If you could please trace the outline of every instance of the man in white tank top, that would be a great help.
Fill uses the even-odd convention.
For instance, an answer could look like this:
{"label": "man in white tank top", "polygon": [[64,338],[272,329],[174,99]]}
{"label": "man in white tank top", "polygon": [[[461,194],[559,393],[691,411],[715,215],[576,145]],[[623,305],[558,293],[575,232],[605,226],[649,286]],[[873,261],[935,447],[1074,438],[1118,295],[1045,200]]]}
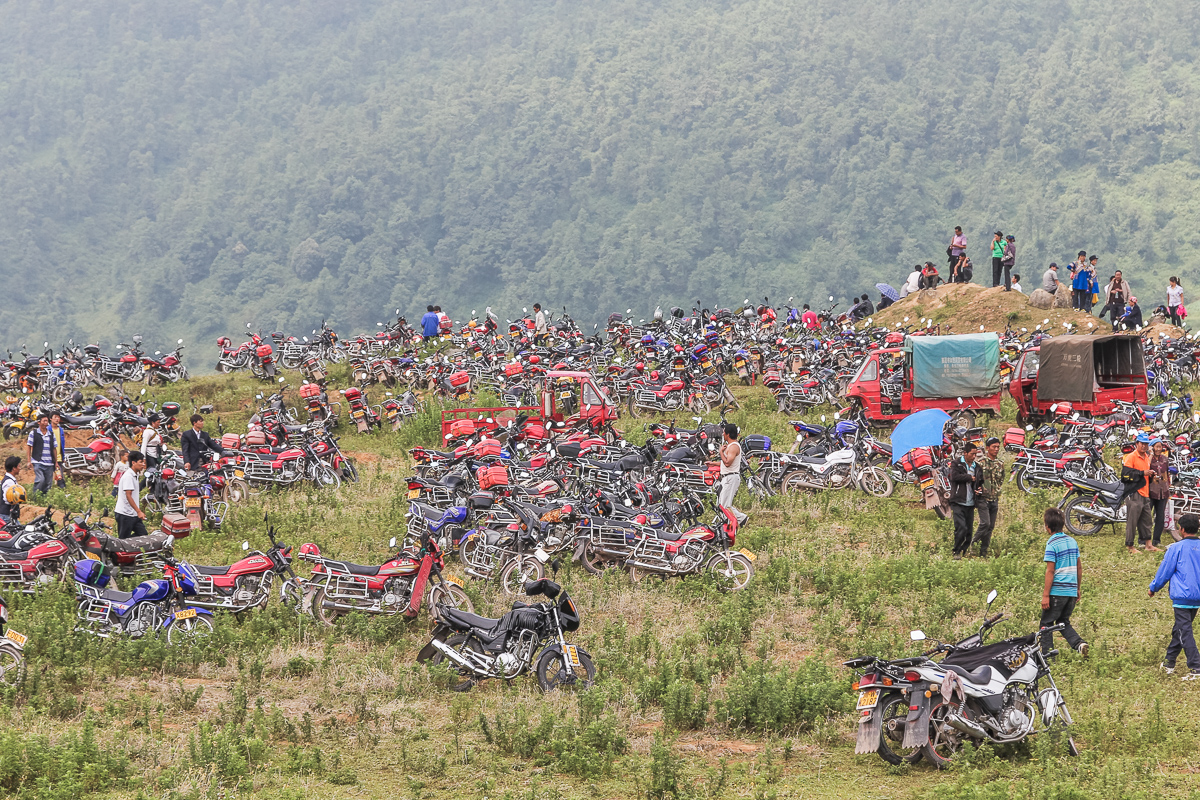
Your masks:
{"label": "man in white tank top", "polygon": [[723,434],[724,442],[720,450],[721,467],[720,468],[721,480],[718,505],[730,510],[738,520],[739,526],[745,523],[747,516],[734,507],[733,503],[741,482],[740,472],[742,461],[742,450],[738,440],[738,427],[732,423],[725,423]]}

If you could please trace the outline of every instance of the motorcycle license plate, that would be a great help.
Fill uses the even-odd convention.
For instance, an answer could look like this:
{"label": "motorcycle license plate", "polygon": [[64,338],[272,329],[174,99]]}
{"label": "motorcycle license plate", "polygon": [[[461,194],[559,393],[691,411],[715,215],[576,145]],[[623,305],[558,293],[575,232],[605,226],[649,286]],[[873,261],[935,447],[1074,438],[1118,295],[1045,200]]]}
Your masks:
{"label": "motorcycle license plate", "polygon": [[23,648],[27,641],[27,636],[10,629],[5,633],[5,637],[15,643]]}
{"label": "motorcycle license plate", "polygon": [[235,470],[234,473],[235,477],[239,478],[243,478],[245,474],[243,470]]}
{"label": "motorcycle license plate", "polygon": [[752,562],[756,560],[756,555],[748,550],[743,549],[738,551],[750,561]]}
{"label": "motorcycle license plate", "polygon": [[879,697],[879,689],[869,689],[860,692],[856,708],[858,710],[872,709],[877,705]]}
{"label": "motorcycle license plate", "polygon": [[360,418],[364,416],[364,412],[361,410],[353,410],[352,413],[352,417],[356,418]]}
{"label": "motorcycle license plate", "polygon": [[921,489],[926,490],[934,485],[934,477],[927,477],[929,478],[922,479],[919,484]]}
{"label": "motorcycle license plate", "polygon": [[185,499],[185,507],[190,508],[198,508],[201,506],[201,502],[202,498],[196,497],[189,497]]}
{"label": "motorcycle license plate", "polygon": [[391,420],[395,418],[398,413],[394,410],[389,410],[386,412],[388,420]]}
{"label": "motorcycle license plate", "polygon": [[174,619],[178,621],[179,620],[193,618],[197,616],[197,611],[191,608],[178,611],[174,614]]}
{"label": "motorcycle license plate", "polygon": [[536,549],[534,555],[540,562],[545,563],[549,560],[550,556],[545,550],[540,547]]}
{"label": "motorcycle license plate", "polygon": [[149,371],[151,370],[151,366],[149,365],[143,365],[143,370],[148,372]]}
{"label": "motorcycle license plate", "polygon": [[736,368],[742,368],[746,366],[746,361],[739,359],[734,361]]}
{"label": "motorcycle license plate", "polygon": [[419,497],[421,493],[421,489],[414,489],[409,491],[407,495],[407,499],[415,499]]}
{"label": "motorcycle license plate", "polygon": [[573,667],[581,668],[581,663],[578,655],[577,646],[569,644],[565,646],[565,652],[570,663]]}

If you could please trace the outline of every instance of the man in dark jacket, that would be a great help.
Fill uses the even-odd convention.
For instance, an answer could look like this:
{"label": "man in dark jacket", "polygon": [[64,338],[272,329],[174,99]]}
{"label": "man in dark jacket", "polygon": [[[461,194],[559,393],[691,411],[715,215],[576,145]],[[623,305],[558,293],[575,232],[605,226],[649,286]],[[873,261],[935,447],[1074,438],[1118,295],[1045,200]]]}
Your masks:
{"label": "man in dark jacket", "polygon": [[951,464],[949,480],[951,485],[949,502],[950,501],[954,523],[954,541],[953,552],[955,560],[960,560],[969,550],[973,536],[975,509],[977,498],[983,483],[983,476],[981,468],[976,462],[978,447],[972,443],[966,443],[962,456]]}
{"label": "man in dark jacket", "polygon": [[200,469],[202,465],[202,457],[206,449],[219,454],[221,449],[202,428],[204,419],[200,414],[194,414],[190,419],[192,427],[181,435],[181,447],[185,470]]}
{"label": "man in dark jacket", "polygon": [[1114,320],[1113,328],[1114,332],[1120,329],[1133,330],[1135,331],[1144,324],[1142,313],[1136,297],[1130,297],[1123,314]]}

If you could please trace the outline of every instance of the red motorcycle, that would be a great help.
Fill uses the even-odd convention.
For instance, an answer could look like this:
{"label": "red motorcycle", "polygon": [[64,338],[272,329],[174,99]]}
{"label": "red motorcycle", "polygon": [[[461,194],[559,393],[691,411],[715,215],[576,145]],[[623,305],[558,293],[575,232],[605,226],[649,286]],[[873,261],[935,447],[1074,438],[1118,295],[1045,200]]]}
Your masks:
{"label": "red motorcycle", "polygon": [[[226,610],[237,613],[256,607],[265,608],[269,600],[276,577],[281,579],[280,596],[284,604],[299,609],[302,596],[299,580],[292,568],[291,547],[276,540],[273,527],[267,531],[272,546],[267,552],[253,551],[231,566],[216,566],[190,565],[197,574],[196,595],[188,599],[190,604],[216,610]],[[249,551],[249,542],[243,542],[242,551]]]}
{"label": "red motorcycle", "polygon": [[177,348],[160,360],[156,358],[161,355],[160,351],[155,352],[155,358],[141,357],[145,380],[148,385],[175,383],[181,380],[187,380],[189,376],[186,368],[181,362],[181,352],[184,348],[182,339],[178,339]]}
{"label": "red motorcycle", "polygon": [[368,433],[372,426],[381,427],[379,415],[369,406],[366,395],[357,387],[350,387],[341,391],[349,405],[351,417],[359,433]]}
{"label": "red motorcycle", "polygon": [[30,594],[62,577],[72,561],[69,557],[70,549],[65,540],[67,533],[55,538],[48,538],[25,549],[11,549],[8,545],[22,545],[21,536],[0,541],[0,586]]}
{"label": "red motorcycle", "polygon": [[[442,552],[436,541],[427,534],[422,539],[420,549],[414,552],[410,549],[400,551],[381,566],[360,565],[323,557],[318,546],[312,543],[302,545],[299,557],[314,564],[313,574],[302,583],[304,608],[325,624],[332,625],[343,615],[354,611],[392,616],[401,614],[408,618],[415,618],[419,612],[424,595],[433,614],[441,603],[473,614],[473,605],[461,585],[443,576],[444,560]],[[389,543],[390,548],[397,547],[394,536]]]}
{"label": "red motorcycle", "polygon": [[63,468],[67,473],[82,476],[96,476],[109,475],[112,471],[116,456],[116,443],[113,438],[102,437],[93,441],[84,447],[68,447],[63,450]]}

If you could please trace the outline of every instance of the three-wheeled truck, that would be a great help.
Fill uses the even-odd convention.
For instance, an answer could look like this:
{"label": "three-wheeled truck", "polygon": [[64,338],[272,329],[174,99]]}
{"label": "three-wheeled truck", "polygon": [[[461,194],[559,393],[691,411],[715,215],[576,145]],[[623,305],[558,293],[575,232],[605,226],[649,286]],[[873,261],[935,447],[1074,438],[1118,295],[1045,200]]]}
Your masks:
{"label": "three-wheeled truck", "polygon": [[447,409],[442,411],[442,434],[444,439],[494,431],[519,414],[527,417],[527,424],[547,426],[551,423],[572,423],[587,420],[594,430],[619,417],[619,409],[605,391],[598,387],[591,373],[579,371],[550,370],[545,373],[539,406],[510,407],[490,407]]}
{"label": "three-wheeled truck", "polygon": [[999,414],[1002,390],[999,368],[999,338],[993,333],[934,336],[906,336],[903,346],[879,349],[869,355],[847,387],[846,396],[852,403],[860,405],[867,420],[873,423],[897,421],[917,411],[933,408],[943,409],[960,425],[973,428],[978,414],[993,416]]}
{"label": "three-wheeled truck", "polygon": [[1115,411],[1117,401],[1145,404],[1148,396],[1145,364],[1141,337],[1126,335],[1062,335],[1043,340],[1040,346],[1024,351],[1007,389],[1018,405],[1018,425],[1035,424],[1052,415],[1051,407],[1066,402],[1070,402],[1072,410],[1090,415],[1103,415]]}

